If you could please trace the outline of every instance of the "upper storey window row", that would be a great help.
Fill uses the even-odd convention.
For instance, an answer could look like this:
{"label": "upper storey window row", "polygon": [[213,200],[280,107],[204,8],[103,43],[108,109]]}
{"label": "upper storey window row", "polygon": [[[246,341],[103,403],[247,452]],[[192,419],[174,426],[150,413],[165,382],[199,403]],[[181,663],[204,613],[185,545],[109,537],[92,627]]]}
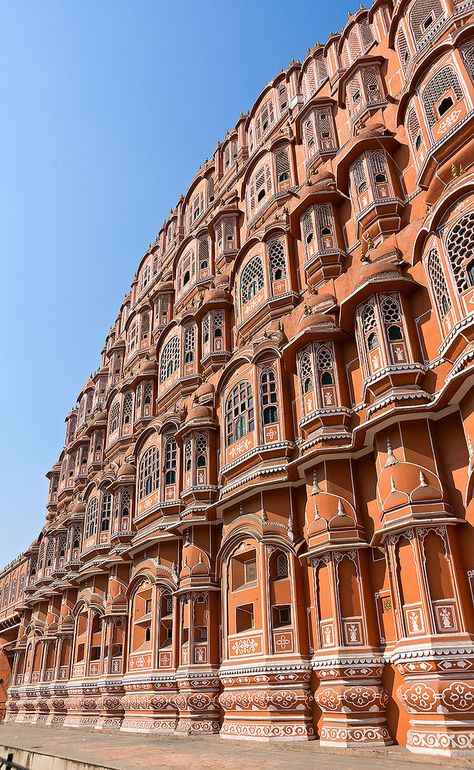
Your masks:
{"label": "upper storey window row", "polygon": [[248,221],[256,216],[270,201],[274,194],[285,192],[292,185],[292,166],[289,146],[284,146],[267,155],[259,163],[253,172],[248,183],[246,194],[247,215]]}
{"label": "upper storey window row", "polygon": [[319,89],[322,84],[327,78],[327,69],[322,52],[320,54],[309,60],[304,66],[301,84],[304,102],[307,102]]}
{"label": "upper storey window row", "polygon": [[248,135],[249,143],[249,153],[251,154],[263,143],[273,127],[288,108],[288,95],[286,85],[284,82],[276,86],[268,97],[259,108],[250,124]]}
{"label": "upper storey window row", "polygon": [[406,72],[409,67],[413,57],[426,46],[442,26],[447,16],[447,10],[442,0],[416,0],[400,23],[395,40],[395,46],[402,68]]}
{"label": "upper storey window row", "polygon": [[347,69],[355,60],[364,55],[373,43],[374,39],[369,23],[365,20],[360,23],[355,24],[349,33],[344,43],[341,55],[342,66]]}

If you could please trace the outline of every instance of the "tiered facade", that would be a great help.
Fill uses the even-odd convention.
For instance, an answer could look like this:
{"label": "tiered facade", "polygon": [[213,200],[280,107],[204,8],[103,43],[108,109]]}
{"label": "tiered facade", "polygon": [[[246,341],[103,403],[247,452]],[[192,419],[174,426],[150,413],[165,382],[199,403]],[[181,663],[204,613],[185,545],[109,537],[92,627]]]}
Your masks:
{"label": "tiered facade", "polygon": [[207,160],[145,254],[104,345],[100,366],[85,384],[66,420],[66,444],[51,471],[46,522],[36,541],[0,575],[0,668],[8,721],[156,732],[203,733],[261,740],[319,740],[333,746],[405,744],[413,751],[447,754],[474,750],[474,500],[474,87],[474,0],[380,0],[350,16],[344,29],[277,76]]}

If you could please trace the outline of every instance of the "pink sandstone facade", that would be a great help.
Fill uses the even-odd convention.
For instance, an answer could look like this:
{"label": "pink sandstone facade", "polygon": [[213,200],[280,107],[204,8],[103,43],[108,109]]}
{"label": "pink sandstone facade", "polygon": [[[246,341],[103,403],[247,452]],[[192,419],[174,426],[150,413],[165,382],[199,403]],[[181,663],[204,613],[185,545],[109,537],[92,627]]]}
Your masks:
{"label": "pink sandstone facade", "polygon": [[378,0],[348,18],[345,28],[276,76],[207,160],[145,254],[103,347],[99,368],[85,384],[66,420],[65,446],[51,471],[46,523],[29,549],[0,573],[0,712],[7,721],[184,734],[217,732],[224,738],[319,741],[330,746],[405,744],[411,751],[451,755],[474,750],[474,447],[474,0]]}

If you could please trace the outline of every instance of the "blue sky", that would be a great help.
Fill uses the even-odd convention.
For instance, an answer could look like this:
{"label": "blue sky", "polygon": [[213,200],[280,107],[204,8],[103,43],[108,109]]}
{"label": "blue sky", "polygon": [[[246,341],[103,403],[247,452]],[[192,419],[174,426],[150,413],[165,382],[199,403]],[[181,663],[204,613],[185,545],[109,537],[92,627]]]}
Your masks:
{"label": "blue sky", "polygon": [[3,343],[0,388],[0,467],[3,475],[0,502],[0,567],[29,546],[44,522],[47,482],[43,475],[56,460],[64,439],[64,417],[91,371],[97,367],[102,343],[140,259],[180,194],[184,193],[198,166],[212,154],[216,143],[251,105],[266,83],[293,59],[303,59],[308,47],[340,28],[359,3],[342,0],[332,5],[322,0],[240,0],[236,4],[215,0],[171,2],[143,0],[35,0],[0,0],[0,260],[3,288],[0,315]]}

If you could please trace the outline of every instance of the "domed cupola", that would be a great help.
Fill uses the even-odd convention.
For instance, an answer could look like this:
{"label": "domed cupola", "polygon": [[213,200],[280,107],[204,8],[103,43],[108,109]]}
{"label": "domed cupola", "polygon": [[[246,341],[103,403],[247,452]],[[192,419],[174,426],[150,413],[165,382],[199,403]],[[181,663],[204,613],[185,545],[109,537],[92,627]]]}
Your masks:
{"label": "domed cupola", "polygon": [[417,522],[439,518],[444,519],[451,516],[450,506],[443,502],[444,495],[441,481],[438,475],[420,464],[398,459],[393,450],[390,440],[387,440],[387,459],[377,480],[377,493],[382,513],[383,526],[392,528],[397,525]]}
{"label": "domed cupola", "polygon": [[362,536],[361,528],[357,523],[356,513],[353,506],[347,499],[323,490],[320,486],[315,472],[313,476],[313,485],[311,493],[307,501],[305,510],[306,530],[310,554],[350,545],[367,545]]}

